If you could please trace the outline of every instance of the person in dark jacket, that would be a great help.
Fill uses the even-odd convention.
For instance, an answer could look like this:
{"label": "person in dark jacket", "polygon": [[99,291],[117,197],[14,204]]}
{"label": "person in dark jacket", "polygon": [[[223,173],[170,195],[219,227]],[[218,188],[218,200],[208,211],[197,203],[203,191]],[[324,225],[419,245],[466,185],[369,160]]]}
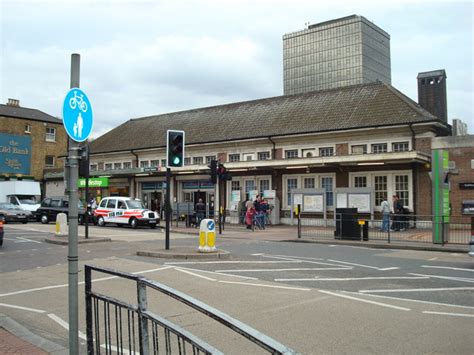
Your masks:
{"label": "person in dark jacket", "polygon": [[204,218],[206,210],[206,207],[201,198],[200,198],[196,204],[195,208],[196,212],[196,227],[199,227],[201,222]]}

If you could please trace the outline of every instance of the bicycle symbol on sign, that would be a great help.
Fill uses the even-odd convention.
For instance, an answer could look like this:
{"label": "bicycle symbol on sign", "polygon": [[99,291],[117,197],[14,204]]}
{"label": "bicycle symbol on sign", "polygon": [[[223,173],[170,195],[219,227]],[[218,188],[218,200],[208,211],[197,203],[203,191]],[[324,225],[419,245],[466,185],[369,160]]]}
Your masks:
{"label": "bicycle symbol on sign", "polygon": [[87,103],[83,100],[83,94],[77,94],[77,91],[74,91],[74,97],[72,97],[69,101],[69,105],[71,109],[76,109],[74,108],[79,107],[80,110],[84,112],[86,112],[88,109]]}

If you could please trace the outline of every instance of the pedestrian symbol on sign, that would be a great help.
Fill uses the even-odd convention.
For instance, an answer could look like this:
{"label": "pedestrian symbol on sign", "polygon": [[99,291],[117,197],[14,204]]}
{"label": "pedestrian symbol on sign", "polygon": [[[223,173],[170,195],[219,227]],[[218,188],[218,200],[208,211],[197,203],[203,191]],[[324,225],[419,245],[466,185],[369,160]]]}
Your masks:
{"label": "pedestrian symbol on sign", "polygon": [[63,120],[64,126],[70,138],[77,142],[83,142],[88,138],[92,130],[93,122],[92,106],[86,94],[78,88],[73,88],[67,93],[63,106]]}

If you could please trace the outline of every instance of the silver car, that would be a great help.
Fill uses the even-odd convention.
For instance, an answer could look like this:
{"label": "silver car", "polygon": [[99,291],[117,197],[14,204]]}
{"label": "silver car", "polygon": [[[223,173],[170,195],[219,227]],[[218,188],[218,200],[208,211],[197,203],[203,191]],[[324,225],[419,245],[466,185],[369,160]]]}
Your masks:
{"label": "silver car", "polygon": [[26,224],[32,216],[31,212],[21,209],[14,205],[10,203],[0,203],[0,219],[3,223],[14,222],[20,222]]}

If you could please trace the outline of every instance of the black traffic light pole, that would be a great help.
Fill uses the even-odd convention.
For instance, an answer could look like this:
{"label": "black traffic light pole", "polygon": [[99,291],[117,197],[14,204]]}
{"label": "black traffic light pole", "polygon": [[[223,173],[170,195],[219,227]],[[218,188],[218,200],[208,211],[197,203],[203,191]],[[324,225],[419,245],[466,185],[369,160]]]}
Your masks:
{"label": "black traffic light pole", "polygon": [[166,221],[165,242],[165,249],[168,250],[170,249],[170,216],[171,212],[170,193],[171,168],[170,170],[169,166],[166,171],[166,192],[165,213]]}

